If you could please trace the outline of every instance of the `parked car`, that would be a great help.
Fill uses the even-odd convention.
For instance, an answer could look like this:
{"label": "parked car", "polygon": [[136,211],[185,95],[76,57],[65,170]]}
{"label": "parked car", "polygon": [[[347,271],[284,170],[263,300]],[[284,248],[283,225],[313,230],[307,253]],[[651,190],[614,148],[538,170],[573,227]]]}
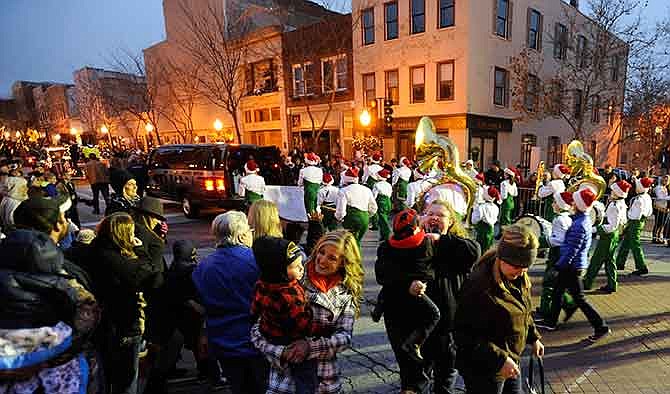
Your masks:
{"label": "parked car", "polygon": [[215,207],[230,209],[240,209],[243,205],[245,200],[237,195],[239,180],[244,174],[244,164],[251,159],[255,159],[260,168],[260,174],[265,178],[266,184],[278,184],[282,178],[280,171],[280,150],[274,146],[266,147],[244,144],[240,145],[224,144],[183,144],[179,145],[166,145],[156,148],[150,154],[147,162],[149,179],[146,191],[148,195],[181,203],[184,216],[191,218],[197,217],[202,208]]}

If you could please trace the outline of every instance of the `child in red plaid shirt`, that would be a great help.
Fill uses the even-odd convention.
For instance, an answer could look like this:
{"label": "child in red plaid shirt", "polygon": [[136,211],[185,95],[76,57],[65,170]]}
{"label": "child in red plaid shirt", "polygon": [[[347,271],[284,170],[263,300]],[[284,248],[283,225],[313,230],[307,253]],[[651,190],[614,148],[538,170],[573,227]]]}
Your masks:
{"label": "child in red plaid shirt", "polygon": [[[303,253],[293,242],[275,237],[262,237],[254,241],[253,250],[257,264],[261,272],[259,281],[256,283],[255,296],[251,306],[252,314],[260,317],[259,327],[261,332],[270,343],[277,345],[288,345],[293,342],[311,336],[318,336],[317,328],[312,319],[312,313],[305,296],[305,291],[299,282],[304,274]],[[318,385],[316,360],[306,359],[305,361],[291,365],[291,371],[298,394],[315,394]]]}

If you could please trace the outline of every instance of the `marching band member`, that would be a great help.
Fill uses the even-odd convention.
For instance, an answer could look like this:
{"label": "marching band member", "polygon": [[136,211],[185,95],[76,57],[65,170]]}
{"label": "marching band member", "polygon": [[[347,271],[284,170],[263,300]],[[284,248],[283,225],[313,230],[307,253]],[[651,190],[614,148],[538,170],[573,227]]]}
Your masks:
{"label": "marching band member", "polygon": [[654,183],[653,179],[648,177],[635,179],[635,190],[637,194],[631,199],[631,205],[627,213],[628,222],[625,228],[625,234],[616,261],[617,270],[623,270],[630,250],[633,254],[636,270],[631,273],[634,275],[645,275],[649,272],[644,260],[644,255],[640,243],[640,235],[647,219],[652,215],[652,200],[648,193],[649,189]]}
{"label": "marching band member", "polygon": [[617,275],[614,257],[619,241],[619,234],[626,224],[627,220],[625,199],[631,186],[628,182],[621,180],[611,185],[610,190],[611,190],[610,201],[606,209],[604,221],[598,230],[599,238],[596,248],[592,256],[583,282],[585,291],[591,289],[594,279],[604,263],[607,277],[607,285],[601,287],[599,290],[606,293],[611,293],[617,291]]}
{"label": "marching band member", "polygon": [[371,164],[365,167],[364,174],[361,182],[365,183],[372,191],[374,185],[379,179],[376,174],[383,168],[380,164],[382,160],[382,155],[378,152],[374,152],[370,158]]}
{"label": "marching band member", "polygon": [[[551,311],[552,295],[556,277],[556,272],[554,265],[560,256],[560,247],[565,241],[565,236],[572,223],[573,204],[574,204],[573,194],[569,192],[554,193],[552,206],[556,215],[552,222],[552,233],[548,240],[550,246],[549,255],[546,264],[544,277],[543,277],[541,298],[539,310],[542,316],[549,316]],[[568,293],[564,293],[563,298],[563,308],[566,314],[564,321],[568,321],[577,309],[572,298]]]}
{"label": "marching band member", "polygon": [[501,195],[502,199],[501,212],[501,217],[500,221],[501,225],[508,225],[512,223],[513,215],[515,205],[514,198],[519,195],[515,179],[517,174],[512,170],[506,167],[504,171],[506,178],[501,184]]}
{"label": "marching band member", "polygon": [[312,152],[304,153],[304,159],[307,166],[301,169],[299,173],[298,186],[303,186],[304,190],[304,203],[306,212],[308,217],[317,210],[317,196],[323,176],[323,171],[318,166],[321,160],[319,156]]}
{"label": "marching band member", "polygon": [[339,188],[333,186],[334,180],[331,174],[324,173],[322,180],[322,186],[317,195],[317,211],[323,214],[322,222],[325,228],[329,231],[335,230],[337,226],[337,221],[335,217],[336,204]]}
{"label": "marching band member", "polygon": [[473,225],[475,225],[477,237],[477,241],[480,245],[481,251],[484,252],[491,248],[494,243],[494,229],[499,213],[499,209],[496,203],[501,199],[500,193],[495,186],[488,186],[485,193],[482,195],[483,201],[475,205],[472,212],[471,221]]}
{"label": "marching band member", "polygon": [[412,174],[410,167],[410,160],[403,156],[400,160],[400,167],[394,170],[392,179],[393,193],[393,209],[399,211],[406,208],[405,204],[407,199],[407,187]]}
{"label": "marching band member", "polygon": [[415,205],[419,196],[432,186],[434,184],[429,180],[427,175],[425,174],[417,167],[413,170],[414,177],[414,181],[408,184],[407,189],[407,196],[405,204],[408,208],[413,208]]}
{"label": "marching band member", "polygon": [[392,185],[386,181],[392,174],[386,169],[382,169],[376,174],[380,180],[376,182],[373,188],[373,195],[376,201],[378,209],[376,215],[378,220],[380,237],[380,241],[384,241],[388,240],[391,231],[390,224]]}
{"label": "marching band member", "polygon": [[259,170],[258,166],[254,160],[248,160],[244,167],[247,175],[241,178],[239,183],[238,194],[246,199],[245,200],[248,207],[255,201],[263,199],[263,195],[265,190],[265,182],[263,177],[257,174]]}
{"label": "marching band member", "polygon": [[475,182],[477,185],[477,191],[475,197],[475,204],[479,203],[484,202],[484,193],[485,195],[487,191],[487,187],[485,184],[485,177],[484,173],[478,173],[474,178]]}
{"label": "marching band member", "polygon": [[563,164],[556,164],[553,168],[551,174],[552,180],[546,185],[541,186],[538,191],[538,195],[542,200],[544,205],[543,212],[541,216],[548,221],[552,221],[555,215],[552,203],[554,194],[565,192],[566,188],[564,178],[570,174],[570,168]]}
{"label": "marching band member", "polygon": [[369,221],[369,216],[376,213],[378,208],[374,197],[371,190],[362,185],[358,184],[359,171],[357,167],[352,167],[347,170],[343,176],[345,187],[340,189],[337,197],[335,217],[338,221],[343,221],[343,227],[351,232],[356,239],[360,249],[361,241],[368,229]]}

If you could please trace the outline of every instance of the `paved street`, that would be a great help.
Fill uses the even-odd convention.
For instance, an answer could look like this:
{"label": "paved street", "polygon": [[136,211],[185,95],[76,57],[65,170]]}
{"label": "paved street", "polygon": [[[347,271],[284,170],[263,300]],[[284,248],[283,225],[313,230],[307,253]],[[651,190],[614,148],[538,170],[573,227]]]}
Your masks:
{"label": "paved street", "polygon": [[[578,312],[572,321],[555,332],[545,334],[544,341],[546,347],[545,366],[547,373],[547,388],[549,393],[670,393],[670,308],[667,296],[670,292],[670,248],[651,245],[647,236],[643,241],[651,274],[640,279],[627,276],[633,269],[632,256],[622,277],[619,292],[611,295],[589,295],[590,300],[610,324],[615,333],[596,345],[590,345],[584,340],[592,331],[583,315]],[[352,349],[343,354],[342,367],[347,393],[388,393],[399,392],[399,379],[396,365],[385,334],[383,323],[373,323],[366,305],[361,317],[356,324]],[[199,253],[202,257],[211,251],[212,239],[208,232],[213,214],[199,220],[184,219],[176,207],[167,207],[170,241],[188,238],[196,240],[200,248]],[[378,287],[375,282],[373,266],[376,247],[376,234],[369,233],[363,243],[366,273],[365,296],[367,301],[376,300]],[[187,378],[171,382],[171,392],[186,393],[212,392],[208,386]],[[538,300],[544,263],[540,261],[531,271],[534,286],[535,304]],[[82,222],[93,222],[101,218],[90,214],[90,208],[81,205]],[[182,366],[193,367],[191,354],[185,351]],[[605,282],[602,275],[594,287],[598,287]],[[89,190],[84,186],[79,193],[85,195]]]}

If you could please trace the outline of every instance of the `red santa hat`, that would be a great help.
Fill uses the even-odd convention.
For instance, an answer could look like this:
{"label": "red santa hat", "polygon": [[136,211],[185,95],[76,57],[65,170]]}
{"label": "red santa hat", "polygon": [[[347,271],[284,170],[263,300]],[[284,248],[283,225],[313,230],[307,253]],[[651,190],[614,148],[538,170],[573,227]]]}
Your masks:
{"label": "red santa hat", "polygon": [[587,211],[592,205],[596,199],[596,194],[592,190],[588,188],[584,188],[584,189],[574,192],[572,196],[577,209],[583,212]]}
{"label": "red santa hat", "polygon": [[253,160],[249,160],[245,165],[245,169],[246,173],[250,173],[249,174],[258,172],[259,170],[257,165],[255,161]]}
{"label": "red santa hat", "polygon": [[636,192],[639,193],[647,192],[652,185],[653,185],[654,181],[652,178],[647,177],[643,177],[643,178],[636,179]]}
{"label": "red santa hat", "polygon": [[480,172],[475,176],[475,180],[480,182],[482,184],[486,183],[485,182],[485,177],[484,173]]}
{"label": "red santa hat", "polygon": [[501,196],[499,191],[498,190],[495,186],[489,186],[487,189],[486,193],[483,194],[483,196],[484,200],[488,202],[499,201],[501,200]]}
{"label": "red santa hat", "polygon": [[411,165],[411,161],[406,157],[401,157],[400,162],[401,165],[405,167],[410,167]]}
{"label": "red santa hat", "polygon": [[571,169],[567,166],[559,163],[554,166],[552,172],[552,176],[556,179],[561,179],[565,177],[566,175],[570,174]]}
{"label": "red santa hat", "polygon": [[309,152],[304,154],[304,157],[306,164],[311,165],[317,165],[319,164],[321,160],[319,156],[313,152]]}
{"label": "red santa hat", "polygon": [[371,162],[375,164],[379,164],[380,163],[382,159],[382,155],[380,152],[376,151],[371,156]]}
{"label": "red santa hat", "polygon": [[327,173],[324,173],[322,179],[322,183],[326,185],[332,185],[334,182],[334,180],[331,174]]}
{"label": "red santa hat", "polygon": [[513,169],[509,168],[505,168],[504,171],[504,173],[511,176],[516,178],[516,173]]}
{"label": "red santa hat", "polygon": [[560,193],[554,193],[554,199],[557,204],[561,210],[566,210],[566,211],[570,209],[574,203],[573,193],[569,192],[562,192]]}
{"label": "red santa hat", "polygon": [[377,172],[377,176],[381,179],[387,179],[389,178],[391,174],[389,170],[385,168],[383,168],[383,169]]}
{"label": "red santa hat", "polygon": [[346,184],[354,183],[358,183],[359,175],[359,170],[357,167],[353,166],[346,170],[342,177],[343,183]]}
{"label": "red santa hat", "polygon": [[622,198],[626,198],[626,197],[631,186],[629,183],[624,180],[611,184],[610,188],[613,194],[617,197]]}

